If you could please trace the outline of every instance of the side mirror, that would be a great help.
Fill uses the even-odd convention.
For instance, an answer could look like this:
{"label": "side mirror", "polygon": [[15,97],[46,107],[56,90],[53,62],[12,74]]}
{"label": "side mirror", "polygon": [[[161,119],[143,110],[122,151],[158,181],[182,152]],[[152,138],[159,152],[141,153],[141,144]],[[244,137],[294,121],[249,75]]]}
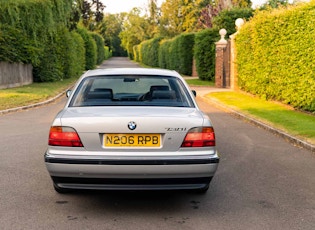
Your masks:
{"label": "side mirror", "polygon": [[197,92],[194,90],[192,90],[192,92],[196,98],[197,95]]}
{"label": "side mirror", "polygon": [[66,97],[69,98],[72,92],[72,90],[67,90],[66,93]]}

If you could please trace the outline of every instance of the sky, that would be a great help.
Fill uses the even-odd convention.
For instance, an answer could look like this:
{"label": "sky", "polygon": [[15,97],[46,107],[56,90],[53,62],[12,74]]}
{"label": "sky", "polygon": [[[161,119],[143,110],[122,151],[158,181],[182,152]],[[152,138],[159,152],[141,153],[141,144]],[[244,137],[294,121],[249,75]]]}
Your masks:
{"label": "sky", "polygon": [[[116,13],[125,12],[129,12],[132,8],[137,7],[145,8],[148,4],[148,0],[100,0],[106,5],[105,12],[108,13],[114,14]],[[254,6],[255,5],[257,5],[262,4],[267,1],[265,0],[251,0]],[[162,4],[160,3],[164,1],[162,0],[158,0],[158,4]]]}

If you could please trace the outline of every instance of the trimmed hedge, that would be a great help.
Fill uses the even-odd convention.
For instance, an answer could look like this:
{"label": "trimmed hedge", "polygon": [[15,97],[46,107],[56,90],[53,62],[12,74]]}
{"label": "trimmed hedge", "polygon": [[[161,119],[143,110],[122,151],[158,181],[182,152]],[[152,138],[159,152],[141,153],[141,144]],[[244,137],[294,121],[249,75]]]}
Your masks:
{"label": "trimmed hedge", "polygon": [[74,31],[69,32],[69,24],[71,16],[73,0],[7,0],[1,1],[0,10],[0,61],[29,63],[33,65],[33,73],[34,81],[57,81],[67,78],[81,75],[85,68],[90,69],[94,68],[96,64],[100,64],[106,57],[111,55],[110,50],[105,51],[103,37],[86,31],[82,32],[79,28],[80,35]]}
{"label": "trimmed hedge", "polygon": [[87,70],[94,69],[96,65],[97,59],[97,46],[95,40],[94,40],[91,32],[84,28],[78,28],[77,30],[79,34],[80,34],[84,41],[85,51],[85,62],[86,60],[85,66],[85,70]]}
{"label": "trimmed hedge", "polygon": [[289,104],[296,108],[314,112],[315,108],[315,48],[314,30],[315,32],[315,1],[307,4],[303,4],[285,9],[278,9],[270,11],[259,12],[251,21],[243,26],[236,38],[238,81],[239,87],[243,90],[258,95],[263,98],[273,100],[277,100]]}
{"label": "trimmed hedge", "polygon": [[170,49],[171,43],[172,45],[173,40],[169,39],[162,40],[160,44],[159,55],[159,67],[165,69],[171,69],[171,62],[172,54]]}
{"label": "trimmed hedge", "polygon": [[112,52],[108,46],[106,46],[104,47],[105,51],[105,60],[110,59],[108,58],[112,57],[113,53],[112,55]]}
{"label": "trimmed hedge", "polygon": [[76,31],[69,32],[67,28],[61,26],[56,33],[48,39],[47,43],[50,43],[45,47],[44,51],[40,57],[41,61],[40,65],[34,67],[34,74],[35,80],[39,82],[48,81],[55,81],[73,77],[81,75],[84,70],[85,62],[85,55],[84,42],[80,35],[75,32]]}
{"label": "trimmed hedge", "polygon": [[66,50],[68,54],[68,59],[66,60],[65,67],[65,78],[69,78],[79,76],[83,73],[85,64],[85,54],[84,41],[80,35],[75,31],[71,31],[67,41],[66,42],[67,46]]}
{"label": "trimmed hedge", "polygon": [[141,44],[137,45],[136,44],[133,48],[134,60],[137,62],[142,62],[141,53]]}
{"label": "trimmed hedge", "polygon": [[216,42],[220,39],[219,30],[217,29],[207,29],[200,32],[196,33],[195,38],[194,55],[196,63],[196,67],[199,78],[199,79],[204,80],[213,81],[215,77],[215,42]]}
{"label": "trimmed hedge", "polygon": [[162,39],[161,37],[157,37],[143,42],[141,43],[140,52],[139,56],[142,56],[142,63],[144,63],[146,65],[154,67],[159,67],[158,54],[159,48],[159,44]]}
{"label": "trimmed hedge", "polygon": [[0,61],[12,62],[33,63],[39,63],[39,59],[38,57],[42,50],[38,46],[34,40],[28,38],[27,34],[23,31],[10,25],[4,24],[0,24]]}
{"label": "trimmed hedge", "polygon": [[72,7],[72,0],[31,0],[27,1],[21,0],[10,0],[1,2],[0,11],[0,61],[30,63],[34,66],[33,71],[34,81],[52,81],[61,80],[68,77],[74,73],[78,73],[77,66],[74,59],[71,59],[71,51],[69,43],[71,42],[72,37],[67,27],[71,15]]}
{"label": "trimmed hedge", "polygon": [[105,59],[105,51],[104,44],[105,46],[104,40],[102,36],[96,33],[92,33],[92,36],[95,41],[97,49],[96,48],[97,53],[97,57],[96,62],[97,65],[101,64]]}
{"label": "trimmed hedge", "polygon": [[154,38],[143,42],[140,44],[133,47],[133,56],[135,61],[140,62],[146,65],[154,67],[158,67],[166,69],[172,69],[186,75],[191,75],[192,73],[193,54],[194,40],[194,34],[183,34],[171,39],[165,39],[165,40],[161,37]]}
{"label": "trimmed hedge", "polygon": [[193,57],[193,53],[195,38],[195,34],[190,33],[188,34],[183,34],[179,36],[175,39],[175,43],[178,39],[178,44],[177,49],[178,47],[178,52],[177,52],[179,56],[178,60],[179,62],[179,72],[185,75],[189,75],[190,76],[192,75]]}

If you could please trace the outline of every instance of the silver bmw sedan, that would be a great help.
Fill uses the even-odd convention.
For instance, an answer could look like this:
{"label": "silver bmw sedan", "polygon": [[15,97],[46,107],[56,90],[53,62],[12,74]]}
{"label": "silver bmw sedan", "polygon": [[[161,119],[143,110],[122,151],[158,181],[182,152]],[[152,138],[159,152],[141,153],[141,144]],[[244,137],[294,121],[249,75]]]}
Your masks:
{"label": "silver bmw sedan", "polygon": [[47,169],[52,179],[55,190],[60,193],[66,192],[76,189],[126,190],[162,190],[191,189],[203,192],[208,190],[209,184],[217,169],[219,160],[215,145],[215,135],[213,126],[208,116],[199,109],[194,98],[196,93],[190,90],[183,78],[175,71],[155,69],[135,68],[119,68],[115,69],[99,69],[86,72],[78,81],[73,90],[67,92],[68,100],[64,108],[56,115],[49,132],[48,148],[44,156]]}

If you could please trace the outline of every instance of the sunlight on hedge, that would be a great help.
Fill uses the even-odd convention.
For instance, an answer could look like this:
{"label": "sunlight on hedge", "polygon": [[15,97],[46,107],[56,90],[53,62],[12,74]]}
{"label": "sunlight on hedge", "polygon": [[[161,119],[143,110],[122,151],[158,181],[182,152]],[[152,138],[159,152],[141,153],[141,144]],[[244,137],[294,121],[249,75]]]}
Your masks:
{"label": "sunlight on hedge", "polygon": [[315,1],[310,3],[267,11],[257,12],[254,18],[243,26],[236,38],[238,78],[238,82],[241,89],[266,99],[277,100],[290,105],[296,108],[311,111],[315,111],[315,64],[314,60],[315,54],[315,41],[314,37],[315,25]]}

